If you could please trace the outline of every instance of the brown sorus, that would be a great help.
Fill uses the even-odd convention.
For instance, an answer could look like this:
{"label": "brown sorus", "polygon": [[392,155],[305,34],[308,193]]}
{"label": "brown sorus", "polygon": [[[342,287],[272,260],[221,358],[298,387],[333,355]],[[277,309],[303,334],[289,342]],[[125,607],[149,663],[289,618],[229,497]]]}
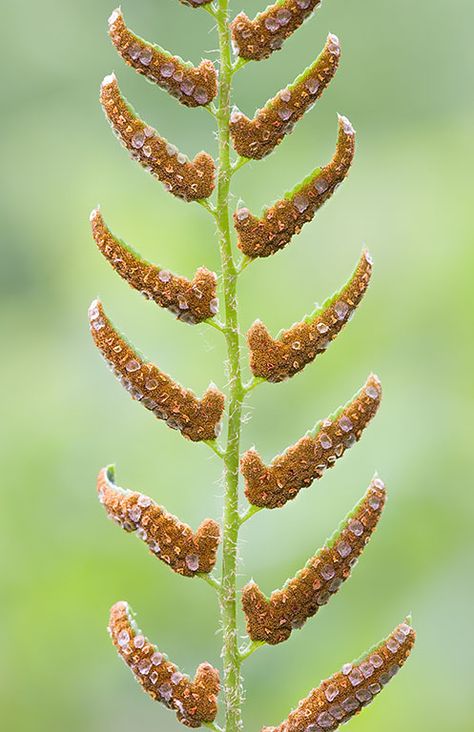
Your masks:
{"label": "brown sorus", "polygon": [[298,29],[320,4],[322,0],[279,0],[257,15],[254,20],[250,20],[245,13],[239,13],[231,24],[232,39],[235,50],[241,58],[248,60],[262,60],[269,57],[273,52],[280,49],[285,41],[294,31]]}
{"label": "brown sorus", "polygon": [[246,208],[240,208],[234,214],[234,223],[238,236],[238,246],[245,255],[251,258],[266,257],[274,254],[288,244],[294,235],[300,233],[304,224],[312,220],[315,214],[333,194],[337,187],[348,174],[355,152],[355,132],[347,117],[339,116],[339,130],[335,154],[329,164],[322,168],[318,168],[293,191],[264,212],[261,218],[256,217]]}
{"label": "brown sorus", "polygon": [[113,235],[105,222],[99,209],[95,209],[90,217],[93,236],[99,249],[115,270],[129,285],[160,306],[169,310],[184,322],[191,324],[199,323],[214,316],[218,309],[218,300],[216,296],[217,282],[216,274],[203,267],[199,268],[192,280],[170,273],[170,271],[150,263],[140,257],[137,252]]}
{"label": "brown sorus", "polygon": [[252,325],[247,334],[250,356],[250,366],[254,375],[271,382],[280,382],[293,376],[314,360],[319,354],[324,353],[330,343],[337,336],[349,319],[365,293],[369,284],[372,271],[372,260],[368,252],[364,251],[354,272],[347,284],[314,313],[285,331],[281,332],[276,339],[272,338],[264,324],[259,319]]}
{"label": "brown sorus", "polygon": [[339,66],[340,48],[338,38],[331,33],[322,52],[316,61],[288,87],[282,90],[250,119],[237,109],[233,110],[230,121],[230,129],[234,148],[241,156],[254,159],[260,159],[271,153],[287,134],[291,133],[297,121],[314,105],[330,82]]}
{"label": "brown sorus", "polygon": [[415,632],[407,620],[396,628],[389,637],[358,661],[344,665],[342,670],[323,682],[308,695],[288,717],[285,721],[276,727],[264,727],[261,732],[322,732],[336,729],[358,713],[373,700],[400,669],[408,659],[415,641]]}
{"label": "brown sorus", "polygon": [[376,413],[380,403],[382,391],[380,381],[375,375],[371,375],[364,386],[349,403],[330,417],[319,423],[314,431],[307,434],[282,454],[276,457],[267,468],[254,448],[245,452],[241,459],[241,471],[245,480],[245,493],[250,503],[258,507],[277,508],[296,497],[302,488],[311,485],[314,480],[321,478],[327,468],[331,468],[347,449],[360,439],[361,435]]}
{"label": "brown sorus", "polygon": [[179,431],[187,438],[193,441],[213,440],[218,433],[224,409],[224,396],[214,385],[210,386],[200,401],[192,391],[185,389],[154,365],[145,361],[115,329],[105,314],[102,304],[96,300],[90,305],[89,314],[91,334],[96,345],[118,379],[134,399],[139,401],[159,419],[165,420],[168,426]]}
{"label": "brown sorus", "polygon": [[215,565],[220,538],[220,529],[218,524],[210,519],[205,519],[194,534],[187,524],[183,523],[146,495],[121,488],[115,484],[115,472],[112,465],[100,471],[97,480],[97,489],[99,500],[104,506],[109,517],[126,531],[134,533],[147,544],[152,555],[161,560],[177,573],[184,576],[193,577],[197,574],[210,572]]}
{"label": "brown sorus", "polygon": [[113,74],[106,77],[102,83],[100,96],[101,104],[115,134],[132,156],[145,169],[162,182],[167,190],[177,197],[187,201],[193,201],[208,198],[214,189],[215,165],[211,156],[204,152],[199,152],[191,163],[188,158],[139,118],[120,92],[116,78]]}
{"label": "brown sorus", "polygon": [[145,637],[137,627],[128,604],[124,602],[118,602],[111,609],[108,629],[113,643],[119,654],[133,673],[145,692],[154,700],[175,711],[179,721],[186,726],[196,728],[212,722],[217,714],[217,697],[220,687],[219,672],[207,662],[198,667],[193,681],[181,673],[178,668]]}
{"label": "brown sorus", "polygon": [[138,72],[167,91],[184,105],[190,107],[205,106],[214,99],[217,93],[217,72],[211,60],[203,60],[197,68],[178,57],[173,55],[159,47],[145,41],[133,33],[126,25],[121,10],[117,8],[109,18],[109,34],[114,45],[124,61]]}
{"label": "brown sorus", "polygon": [[255,582],[247,583],[242,592],[242,603],[247,621],[247,631],[252,641],[265,642],[272,645],[278,644],[288,639],[295,628],[301,628],[308,619],[316,614],[320,607],[326,604],[351,574],[351,570],[364,549],[377,525],[385,503],[386,495],[383,481],[375,477],[365,495],[334,535],[318,553],[310,558],[304,568],[280,590],[274,591],[268,600]]}

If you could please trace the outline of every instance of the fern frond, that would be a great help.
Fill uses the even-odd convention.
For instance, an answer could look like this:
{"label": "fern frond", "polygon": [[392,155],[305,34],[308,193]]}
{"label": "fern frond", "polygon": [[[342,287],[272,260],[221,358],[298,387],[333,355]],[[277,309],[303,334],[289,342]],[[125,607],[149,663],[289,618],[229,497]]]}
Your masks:
{"label": "fern frond", "polygon": [[287,38],[295,32],[320,4],[322,0],[278,0],[274,4],[269,6],[252,20],[243,12],[238,15],[230,25],[231,29],[234,48],[240,57],[247,60],[262,60],[267,58],[275,51],[280,49]]}
{"label": "fern frond", "polygon": [[217,714],[217,697],[220,688],[219,671],[206,662],[199,666],[192,681],[180,672],[178,668],[145,637],[137,627],[128,604],[124,602],[118,602],[111,609],[108,629],[113,643],[120,655],[148,696],[175,711],[179,721],[186,726],[194,728],[213,722]]}
{"label": "fern frond", "polygon": [[95,209],[90,216],[93,237],[99,249],[114,269],[130,286],[138,291],[148,299],[152,300],[160,306],[169,310],[180,320],[189,324],[196,324],[214,317],[218,310],[217,287],[217,275],[203,267],[198,268],[192,280],[173,274],[168,270],[152,264],[145,260],[131,247],[113,235],[105,222],[99,209]]}
{"label": "fern frond", "polygon": [[146,495],[121,488],[115,482],[115,471],[112,465],[100,471],[97,480],[97,488],[98,496],[109,517],[126,531],[135,533],[149,547],[151,554],[161,560],[177,573],[184,576],[193,577],[197,574],[208,574],[215,566],[220,539],[220,527],[213,519],[205,519],[194,534],[190,527],[165,510]]}
{"label": "fern frond", "polygon": [[186,201],[194,201],[208,198],[214,189],[215,165],[211,156],[204,152],[198,153],[192,162],[174,146],[139,118],[120,92],[115,74],[105,77],[101,85],[100,100],[107,118],[115,134],[134,159],[138,161],[142,167],[163,183],[166,189],[175,196]]}
{"label": "fern frond", "polygon": [[287,245],[295,234],[299,234],[304,224],[312,220],[315,214],[332,195],[338,186],[347,176],[354,157],[355,149],[355,134],[354,129],[346,117],[339,116],[339,128],[335,154],[329,164],[322,168],[318,168],[292,191],[270,208],[264,211],[262,218],[254,217],[247,208],[240,208],[234,214],[234,223],[238,236],[238,246],[245,255],[253,259],[259,257],[267,257],[275,253]]}
{"label": "fern frond", "polygon": [[326,350],[328,346],[340,332],[353,314],[368,288],[372,271],[372,260],[368,252],[364,251],[354,272],[349,281],[312,314],[281,333],[274,340],[270,335],[265,325],[259,320],[252,325],[247,334],[250,356],[250,366],[254,376],[276,383],[292,377]]}
{"label": "fern frond", "polygon": [[315,615],[321,606],[325,605],[349,577],[352,569],[367,544],[379,521],[386,499],[385,485],[377,476],[372,482],[364,497],[349,514],[340,527],[322,549],[309,559],[305,567],[280,590],[274,591],[268,601],[254,581],[245,586],[242,592],[242,603],[247,621],[247,631],[252,641],[265,642],[272,645],[278,644],[288,639],[295,628],[301,628],[308,619]]}
{"label": "fern frond", "polygon": [[235,107],[230,118],[230,129],[234,147],[240,156],[255,159],[260,159],[270,154],[286,135],[291,133],[296,123],[315,103],[321,96],[335,74],[339,64],[340,52],[339,40],[331,33],[322,52],[314,63],[310,66],[290,85],[281,91],[260,110],[256,114],[252,121]]}
{"label": "fern frond", "polygon": [[184,105],[188,107],[206,106],[217,96],[217,72],[211,60],[204,60],[196,67],[156,45],[147,42],[133,33],[126,25],[121,9],[116,9],[109,18],[109,35],[118,52],[127,64],[143,75],[150,81],[158,85],[180,101]]}
{"label": "fern frond", "polygon": [[322,477],[326,469],[333,467],[337,460],[361,437],[363,432],[377,412],[381,399],[381,388],[380,381],[375,375],[371,375],[364,386],[348,404],[341,408],[333,415],[318,424],[313,433],[308,433],[281,455],[277,456],[267,468],[254,448],[246,452],[241,457],[241,472],[245,479],[245,494],[252,505],[271,509],[281,507],[290,500],[294,499],[302,488],[311,485],[314,480]]}
{"label": "fern frond", "polygon": [[201,7],[208,4],[212,3],[213,0],[179,0],[182,4],[195,8]]}
{"label": "fern frond", "polygon": [[[243,11],[231,22],[231,0],[180,0],[181,4],[202,9],[211,17],[218,36],[218,62],[205,59],[195,65],[136,35],[126,24],[120,7],[109,17],[109,35],[116,50],[126,64],[189,108],[203,107],[216,123],[217,157],[201,151],[191,160],[145,123],[121,94],[115,74],[104,78],[99,99],[114,133],[135,160],[178,199],[198,202],[216,226],[220,259],[219,283],[223,294],[222,321],[212,320],[218,309],[216,274],[201,266],[190,281],[149,262],[111,232],[98,209],[91,213],[92,234],[100,251],[118,274],[133,288],[189,324],[208,323],[224,338],[228,401],[225,440],[217,441],[224,415],[225,395],[211,384],[201,399],[142,357],[108,319],[99,300],[89,308],[89,324],[94,343],[118,379],[134,399],[189,440],[206,442],[223,465],[222,559],[219,579],[213,574],[221,537],[220,526],[207,517],[195,532],[147,495],[116,486],[113,466],[100,470],[96,490],[108,516],[127,532],[136,534],[154,555],[183,577],[199,576],[216,592],[221,614],[224,713],[221,726],[215,723],[220,680],[218,671],[208,664],[200,664],[193,681],[183,675],[136,627],[128,603],[118,603],[111,609],[109,629],[114,645],[147,694],[176,712],[179,722],[189,727],[206,726],[214,732],[243,732],[242,664],[259,646],[279,644],[304,625],[342,587],[377,526],[386,501],[385,484],[377,477],[339,528],[293,577],[267,598],[253,580],[242,589],[241,597],[249,638],[245,648],[240,647],[238,615],[239,537],[242,525],[261,509],[282,507],[331,468],[362,435],[380,406],[382,391],[379,379],[373,374],[353,398],[266,465],[254,447],[241,454],[246,397],[263,380],[276,383],[294,376],[324,352],[350,319],[367,290],[372,274],[372,260],[365,250],[348,282],[314,311],[273,338],[263,322],[256,320],[247,332],[252,379],[244,384],[238,280],[253,259],[269,257],[287,246],[332,195],[350,172],[355,153],[355,130],[348,119],[339,115],[336,147],[330,162],[313,170],[290,191],[255,216],[240,203],[233,216],[237,242],[235,247],[230,225],[233,175],[247,162],[269,156],[321,96],[339,68],[341,49],[338,37],[330,33],[319,57],[250,118],[232,105],[235,74],[251,60],[265,60],[287,40],[321,4],[321,0],[275,0],[251,21]],[[278,727],[265,727],[263,732],[323,732],[336,729],[369,703],[406,661],[416,637],[407,619],[379,646],[314,689]],[[249,505],[240,512],[239,464]],[[208,200],[216,186],[215,201]],[[232,142],[238,158],[232,159]],[[232,59],[232,45],[239,58]]]}
{"label": "fern frond", "polygon": [[165,420],[169,427],[179,430],[183,436],[193,441],[214,440],[219,431],[224,408],[224,396],[214,385],[210,386],[200,401],[192,391],[185,389],[154,365],[145,361],[115,329],[105,314],[102,304],[96,300],[89,307],[89,318],[91,334],[96,345],[118,379],[134,399],[138,401],[149,410],[159,419]]}
{"label": "fern frond", "polygon": [[290,714],[286,720],[276,727],[264,727],[261,732],[323,732],[336,729],[357,714],[375,698],[403,666],[409,657],[415,642],[416,634],[410,624],[406,621],[395,628],[391,635],[358,662],[344,665],[342,670],[323,682],[298,704],[297,709]]}

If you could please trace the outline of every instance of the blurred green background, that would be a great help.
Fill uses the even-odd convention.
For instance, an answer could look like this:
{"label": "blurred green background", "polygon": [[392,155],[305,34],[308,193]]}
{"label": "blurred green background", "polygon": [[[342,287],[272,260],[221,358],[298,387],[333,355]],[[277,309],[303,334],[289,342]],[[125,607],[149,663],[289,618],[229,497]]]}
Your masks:
{"label": "blurred green background", "polygon": [[[372,369],[383,379],[384,405],[364,438],[334,470],[281,511],[260,512],[242,531],[241,583],[253,576],[267,593],[283,584],[310,556],[362,494],[376,468],[389,486],[390,500],[380,528],[350,580],[336,598],[286,644],[260,650],[246,664],[245,730],[280,721],[315,684],[382,637],[411,610],[419,636],[414,658],[378,701],[350,723],[352,730],[472,731],[472,548],[473,251],[472,221],[474,9],[468,0],[384,3],[331,1],[268,61],[249,65],[236,77],[235,100],[248,115],[293,78],[320,53],[328,30],[341,36],[343,64],[329,90],[272,157],[243,169],[235,179],[235,196],[255,211],[281,195],[333,152],[337,111],[348,115],[358,131],[358,155],[350,179],[311,224],[279,255],[249,267],[240,283],[243,334],[257,316],[275,332],[299,319],[347,278],[366,243],[377,264],[372,287],[353,322],[322,358],[288,383],[260,387],[252,397],[242,447],[255,445],[267,461],[352,395]],[[213,591],[204,583],[179,578],[149,556],[142,544],[107,521],[95,495],[95,475],[101,466],[115,461],[120,485],[145,491],[195,528],[204,516],[220,517],[222,498],[219,461],[206,447],[188,443],[131,401],[112,377],[91,345],[86,318],[88,302],[99,293],[113,319],[152,360],[200,395],[210,380],[225,384],[221,335],[207,326],[188,328],[129,290],[97,252],[89,233],[88,213],[99,201],[109,226],[149,258],[189,277],[199,265],[219,266],[213,224],[203,208],[175,200],[131,161],[113,138],[97,101],[101,77],[116,69],[122,89],[143,117],[188,154],[216,148],[212,120],[203,110],[188,110],[124,66],[106,37],[106,20],[113,7],[107,0],[19,2],[2,3],[4,73],[2,82],[2,268],[2,475],[0,701],[2,728],[17,731],[122,732],[138,729],[178,730],[174,714],[145,698],[113,650],[105,630],[110,604],[126,598],[137,612],[141,627],[188,673],[203,659],[219,664],[218,615]],[[203,55],[216,58],[216,38],[210,16],[170,0],[124,0],[125,17],[135,31],[197,63]],[[253,17],[263,0],[246,0],[244,9]]]}

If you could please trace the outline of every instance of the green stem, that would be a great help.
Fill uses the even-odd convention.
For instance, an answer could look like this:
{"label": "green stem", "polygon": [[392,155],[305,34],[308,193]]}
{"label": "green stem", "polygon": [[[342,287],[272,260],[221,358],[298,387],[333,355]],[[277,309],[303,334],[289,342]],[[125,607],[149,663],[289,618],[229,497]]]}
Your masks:
{"label": "green stem", "polygon": [[208,574],[200,573],[196,575],[198,577],[204,581],[208,584],[215,590],[220,593],[221,586],[220,582],[212,575]]}
{"label": "green stem", "polygon": [[224,454],[219,447],[216,441],[217,440],[206,440],[208,441],[204,441],[206,445],[208,445],[218,457],[222,459],[224,458]]}
{"label": "green stem", "polygon": [[257,506],[251,505],[247,511],[240,517],[240,525],[242,525],[255,515],[257,513],[262,510],[262,508]]}
{"label": "green stem", "polygon": [[213,723],[204,723],[204,727],[205,726],[210,729],[214,731],[212,732],[223,732],[223,730],[217,724]]}
{"label": "green stem", "polygon": [[240,439],[244,393],[241,376],[238,314],[237,307],[237,280],[238,274],[233,257],[230,230],[229,202],[230,182],[232,174],[229,125],[230,116],[232,66],[228,14],[229,0],[219,0],[215,14],[219,37],[220,61],[220,83],[217,115],[219,151],[217,193],[216,218],[218,228],[224,298],[225,325],[224,330],[227,346],[229,388],[227,438],[224,455],[225,475],[225,493],[223,523],[223,554],[220,599],[223,634],[223,684],[225,699],[226,732],[240,732],[243,728],[241,710],[242,701],[241,658],[238,644],[236,575],[237,563],[237,546],[240,523],[238,494]]}
{"label": "green stem", "polygon": [[223,325],[218,321],[217,321],[209,319],[204,321],[202,321],[206,324],[221,332],[225,334],[225,329]]}
{"label": "green stem", "polygon": [[266,644],[262,641],[253,641],[240,653],[241,662],[245,661],[249,657],[259,648]]}
{"label": "green stem", "polygon": [[253,377],[250,382],[244,385],[244,390],[245,394],[247,394],[254,389],[260,385],[260,384],[265,383],[265,379],[264,379],[260,377]]}
{"label": "green stem", "polygon": [[232,174],[234,174],[244,166],[248,163],[251,162],[251,159],[244,157],[239,157],[236,161],[232,166]]}

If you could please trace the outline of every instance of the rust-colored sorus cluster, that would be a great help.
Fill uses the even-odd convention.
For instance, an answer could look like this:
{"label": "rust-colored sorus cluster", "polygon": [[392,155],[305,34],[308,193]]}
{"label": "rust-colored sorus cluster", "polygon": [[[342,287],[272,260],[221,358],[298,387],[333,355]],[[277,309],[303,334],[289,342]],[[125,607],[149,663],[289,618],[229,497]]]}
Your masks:
{"label": "rust-colored sorus cluster", "polygon": [[170,193],[189,202],[208,198],[214,190],[215,165],[211,156],[204,152],[198,153],[192,162],[173,145],[157,134],[155,130],[144,123],[135,113],[120,92],[116,78],[113,74],[106,77],[101,86],[100,101],[113,130],[124,146],[140,164],[162,182]]}
{"label": "rust-colored sorus cluster", "polygon": [[234,224],[238,234],[238,246],[244,254],[251,258],[266,257],[274,254],[288,244],[294,235],[300,233],[304,224],[312,220],[315,214],[332,195],[337,187],[348,174],[355,153],[355,132],[347,117],[339,116],[339,131],[335,154],[329,164],[315,171],[293,191],[264,212],[262,218],[254,217],[247,208],[240,208],[234,214]]}
{"label": "rust-colored sorus cluster", "polygon": [[400,669],[409,657],[415,641],[415,631],[407,621],[397,626],[389,637],[361,659],[356,662],[344,665],[341,671],[324,681],[305,698],[283,723],[276,727],[264,727],[261,732],[323,732],[336,729],[358,713],[373,700]]}
{"label": "rust-colored sorus cluster", "polygon": [[169,310],[185,323],[194,324],[213,317],[218,312],[217,285],[216,274],[203,267],[198,268],[192,280],[173,274],[169,271],[152,264],[143,259],[130,247],[113,235],[105,222],[99,209],[95,209],[90,217],[93,236],[99,249],[115,270],[129,285],[160,306]]}
{"label": "rust-colored sorus cluster", "polygon": [[232,39],[236,51],[241,58],[249,60],[262,60],[269,57],[273,52],[280,49],[283,43],[312,13],[320,4],[322,0],[279,0],[258,15],[251,21],[245,13],[240,13],[231,24]]}
{"label": "rust-colored sorus cluster", "polygon": [[193,681],[181,673],[177,667],[166,658],[137,628],[127,602],[118,602],[111,609],[109,624],[109,632],[115,647],[146,693],[154,700],[159,701],[169,708],[175,710],[179,721],[189,727],[196,728],[213,721],[217,713],[217,697],[220,688],[219,671],[206,662],[198,667]]}
{"label": "rust-colored sorus cluster", "polygon": [[214,385],[210,386],[200,401],[192,392],[184,388],[157,368],[154,364],[145,362],[140,356],[114,328],[105,314],[101,303],[94,300],[89,309],[90,330],[95,343],[119,380],[134,398],[155,414],[156,418],[165,420],[168,426],[179,431],[187,438],[193,441],[213,440],[218,433],[224,409],[224,396]]}
{"label": "rust-colored sorus cluster", "polygon": [[316,479],[321,478],[326,469],[333,467],[336,462],[361,436],[364,430],[375,415],[381,400],[381,388],[380,381],[375,375],[371,375],[364,386],[351,401],[334,415],[319,423],[314,433],[309,433],[300,439],[297,443],[275,458],[269,467],[265,465],[254,448],[245,452],[241,459],[241,471],[245,479],[245,493],[250,503],[258,507],[277,508],[294,499],[302,488],[308,486]]}
{"label": "rust-colored sorus cluster", "polygon": [[330,34],[322,52],[316,61],[288,87],[282,90],[261,109],[256,114],[252,121],[235,107],[230,118],[230,129],[234,148],[241,156],[254,159],[260,159],[271,153],[287,134],[291,133],[295,124],[323,93],[337,70],[340,56],[340,45],[337,37]]}
{"label": "rust-colored sorus cluster", "polygon": [[254,375],[272,382],[280,382],[291,377],[300,371],[320,354],[324,352],[332,340],[337,336],[349,319],[365,293],[369,284],[372,270],[372,260],[368,252],[364,250],[355,271],[347,284],[312,315],[283,332],[274,340],[264,324],[258,320],[252,325],[247,334],[250,356],[250,366]]}
{"label": "rust-colored sorus cluster", "polygon": [[247,620],[247,631],[253,641],[265,642],[272,645],[278,644],[288,639],[295,628],[301,628],[308,619],[316,614],[320,607],[326,604],[351,574],[351,570],[364,549],[376,527],[385,504],[386,496],[384,484],[379,478],[374,478],[364,497],[346,519],[342,526],[320,551],[309,560],[304,568],[280,590],[274,591],[269,599],[265,597],[256,583],[252,582],[245,586],[242,592],[242,604]]}
{"label": "rust-colored sorus cluster", "polygon": [[148,545],[151,553],[170,567],[178,574],[192,578],[199,573],[209,573],[215,565],[220,538],[220,526],[211,519],[205,519],[194,534],[188,525],[180,521],[146,495],[121,488],[114,483],[114,468],[110,466],[100,471],[97,480],[97,489],[99,500],[104,506],[108,516],[127,532],[133,532]]}
{"label": "rust-colored sorus cluster", "polygon": [[217,93],[217,72],[211,60],[203,60],[197,68],[155,45],[149,43],[134,34],[126,25],[121,10],[117,8],[109,18],[109,32],[111,39],[117,50],[127,64],[131,66],[138,72],[167,91],[184,105],[190,107],[204,106],[214,99]]}

